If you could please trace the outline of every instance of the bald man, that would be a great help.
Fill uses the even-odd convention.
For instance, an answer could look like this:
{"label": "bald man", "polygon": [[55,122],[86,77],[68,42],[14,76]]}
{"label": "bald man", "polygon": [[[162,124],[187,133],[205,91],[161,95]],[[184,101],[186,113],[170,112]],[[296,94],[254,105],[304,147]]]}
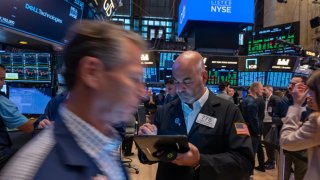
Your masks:
{"label": "bald man", "polygon": [[186,51],[177,58],[173,66],[173,77],[175,82],[176,92],[180,98],[164,106],[157,111],[154,124],[145,124],[139,129],[139,134],[144,135],[177,135],[187,135],[190,149],[187,153],[179,154],[176,159],[171,162],[160,162],[158,168],[156,176],[157,180],[187,180],[228,179],[237,180],[248,179],[253,168],[254,161],[251,141],[247,127],[239,110],[234,104],[226,100],[216,97],[205,85],[208,78],[207,72],[205,69],[202,56],[198,53],[193,51]]}

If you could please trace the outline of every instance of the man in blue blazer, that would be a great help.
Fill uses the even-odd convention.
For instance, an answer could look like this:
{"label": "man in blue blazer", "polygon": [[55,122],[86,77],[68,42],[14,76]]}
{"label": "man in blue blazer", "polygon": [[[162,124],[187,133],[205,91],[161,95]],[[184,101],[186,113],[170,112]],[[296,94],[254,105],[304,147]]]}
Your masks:
{"label": "man in blue blazer", "polygon": [[65,68],[64,76],[69,94],[68,98],[59,107],[59,114],[54,123],[39,134],[33,140],[17,153],[4,169],[0,176],[1,180],[39,179],[53,180],[62,179],[74,180],[89,179],[128,180],[128,175],[120,160],[119,147],[121,143],[121,138],[118,132],[114,127],[116,124],[128,122],[140,103],[140,98],[144,92],[144,86],[139,82],[144,72],[140,62],[140,58],[144,43],[140,36],[121,27],[107,22],[83,20],[73,26],[70,32],[70,38],[64,52],[65,56],[64,62]]}
{"label": "man in blue blazer", "polygon": [[157,180],[205,180],[209,179],[222,180],[248,179],[253,168],[254,161],[251,141],[248,130],[239,109],[231,102],[215,96],[205,85],[208,78],[201,55],[193,51],[186,51],[177,58],[173,66],[173,75],[175,82],[176,89],[179,99],[165,105],[156,112],[155,124],[145,124],[139,129],[139,134],[153,135],[157,134],[162,135],[166,134],[175,135],[187,135],[190,149],[187,153],[178,154],[176,159],[171,162],[160,162],[158,166],[157,175]]}

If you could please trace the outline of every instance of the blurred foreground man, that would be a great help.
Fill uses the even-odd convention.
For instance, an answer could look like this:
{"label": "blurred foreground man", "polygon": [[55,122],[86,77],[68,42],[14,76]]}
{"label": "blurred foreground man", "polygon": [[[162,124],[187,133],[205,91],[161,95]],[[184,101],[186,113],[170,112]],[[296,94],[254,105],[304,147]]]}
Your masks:
{"label": "blurred foreground man", "polygon": [[161,135],[187,135],[190,149],[187,153],[179,154],[175,160],[171,162],[159,162],[156,178],[159,180],[238,180],[248,179],[253,168],[254,161],[251,140],[249,134],[248,129],[238,108],[231,102],[215,96],[205,85],[208,78],[207,72],[205,69],[202,56],[198,53],[193,51],[186,51],[178,57],[173,66],[173,75],[176,89],[179,99],[165,105],[157,111],[155,119],[155,124],[145,124],[139,129],[139,134],[154,135],[158,134]]}
{"label": "blurred foreground man", "polygon": [[118,151],[121,139],[118,133],[112,126],[121,122],[127,122],[139,105],[139,98],[143,95],[144,89],[140,81],[144,70],[140,64],[140,56],[144,43],[137,34],[124,30],[120,27],[106,22],[90,21],[84,21],[73,26],[70,32],[70,41],[66,47],[64,63],[66,68],[64,74],[70,97],[60,107],[59,112],[60,118],[56,119],[54,124],[42,132],[30,143],[25,146],[7,165],[1,175],[0,179],[4,180],[31,179],[44,179],[49,180],[66,179],[71,180],[88,179],[119,180],[128,179],[127,173],[121,163]]}

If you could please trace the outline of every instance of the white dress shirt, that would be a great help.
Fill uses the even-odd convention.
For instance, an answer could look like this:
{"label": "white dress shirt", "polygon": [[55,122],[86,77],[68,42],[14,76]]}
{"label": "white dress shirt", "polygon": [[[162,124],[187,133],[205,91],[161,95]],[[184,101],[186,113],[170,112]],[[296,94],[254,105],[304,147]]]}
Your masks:
{"label": "white dress shirt", "polygon": [[188,134],[196,118],[202,107],[208,99],[209,93],[208,89],[206,87],[206,90],[202,97],[198,99],[198,100],[193,103],[192,110],[189,106],[189,105],[182,102],[182,108],[185,120],[185,123],[187,128],[187,132]]}

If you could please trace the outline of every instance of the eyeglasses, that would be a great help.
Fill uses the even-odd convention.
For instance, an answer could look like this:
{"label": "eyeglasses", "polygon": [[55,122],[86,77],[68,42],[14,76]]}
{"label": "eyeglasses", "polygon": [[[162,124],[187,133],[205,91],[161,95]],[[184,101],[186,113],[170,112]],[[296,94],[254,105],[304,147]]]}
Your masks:
{"label": "eyeglasses", "polygon": [[296,86],[294,85],[299,84],[294,82],[289,82],[289,85]]}

